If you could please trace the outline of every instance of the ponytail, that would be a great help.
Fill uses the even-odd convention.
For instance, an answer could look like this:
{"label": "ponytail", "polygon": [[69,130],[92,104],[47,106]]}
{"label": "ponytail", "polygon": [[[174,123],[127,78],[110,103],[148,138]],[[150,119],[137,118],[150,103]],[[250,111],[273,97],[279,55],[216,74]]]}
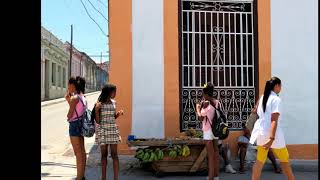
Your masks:
{"label": "ponytail", "polygon": [[267,102],[272,90],[274,89],[275,85],[280,84],[281,84],[281,80],[280,79],[276,77],[272,77],[271,79],[266,82],[263,98],[262,104],[263,112],[265,112],[266,108],[266,106]]}
{"label": "ponytail", "polygon": [[262,104],[263,110],[265,113],[267,101],[272,90],[271,84],[270,80],[266,82],[264,93],[263,100]]}

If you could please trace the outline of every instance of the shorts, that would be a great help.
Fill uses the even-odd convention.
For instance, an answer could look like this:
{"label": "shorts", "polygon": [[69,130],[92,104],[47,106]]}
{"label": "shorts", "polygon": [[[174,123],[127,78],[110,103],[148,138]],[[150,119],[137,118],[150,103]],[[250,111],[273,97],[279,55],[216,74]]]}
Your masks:
{"label": "shorts", "polygon": [[[274,154],[276,158],[278,158],[280,162],[289,162],[289,154],[286,147],[279,149],[275,149],[273,148],[271,149]],[[267,158],[268,152],[269,151],[261,146],[258,146],[257,149],[257,160],[264,164]]]}
{"label": "shorts", "polygon": [[207,130],[209,131],[203,131],[203,140],[208,140],[219,139],[213,135],[212,130]]}
{"label": "shorts", "polygon": [[82,136],[82,121],[80,120],[77,120],[69,122],[69,136],[83,137]]}

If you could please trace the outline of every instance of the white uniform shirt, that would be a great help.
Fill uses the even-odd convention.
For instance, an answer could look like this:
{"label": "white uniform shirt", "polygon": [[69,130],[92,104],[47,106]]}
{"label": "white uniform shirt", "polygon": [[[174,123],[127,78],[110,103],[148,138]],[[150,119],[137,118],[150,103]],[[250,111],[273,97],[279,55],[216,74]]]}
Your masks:
{"label": "white uniform shirt", "polygon": [[271,93],[267,101],[266,107],[266,111],[264,113],[263,111],[262,104],[263,96],[260,98],[258,107],[257,111],[259,118],[256,122],[253,129],[251,134],[250,143],[253,144],[257,139],[257,145],[260,146],[266,144],[271,136],[271,114],[274,113],[280,113],[280,114],[276,131],[275,139],[271,147],[272,148],[278,149],[286,147],[285,142],[284,135],[280,125],[281,110],[280,108],[281,100],[277,95],[275,92],[271,91]]}

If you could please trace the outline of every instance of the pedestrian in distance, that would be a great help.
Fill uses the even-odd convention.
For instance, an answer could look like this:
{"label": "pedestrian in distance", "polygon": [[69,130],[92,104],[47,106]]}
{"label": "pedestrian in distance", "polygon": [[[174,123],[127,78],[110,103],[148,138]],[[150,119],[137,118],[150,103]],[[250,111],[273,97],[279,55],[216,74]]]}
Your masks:
{"label": "pedestrian in distance", "polygon": [[108,153],[108,146],[110,146],[111,151],[111,155],[113,162],[114,180],[118,180],[119,172],[118,145],[121,141],[121,138],[119,130],[115,120],[123,114],[123,110],[116,112],[116,102],[114,99],[116,96],[116,86],[110,84],[106,84],[103,88],[94,109],[96,123],[99,124],[98,133],[98,143],[100,144],[101,154],[102,176],[102,180],[106,180],[107,161]]}
{"label": "pedestrian in distance", "polygon": [[221,108],[221,105],[219,101],[213,97],[214,89],[214,85],[210,83],[208,83],[204,85],[203,92],[203,100],[199,103],[197,104],[196,108],[198,119],[202,122],[203,138],[204,139],[206,143],[206,147],[208,155],[208,180],[219,180],[219,168],[220,170],[219,161],[218,138],[214,136],[212,130],[211,125],[215,114],[214,112],[215,108]]}
{"label": "pedestrian in distance", "polygon": [[76,180],[85,180],[86,153],[84,143],[84,138],[82,134],[82,116],[86,110],[87,102],[84,96],[85,88],[85,82],[84,78],[80,77],[71,77],[68,82],[68,90],[65,96],[66,101],[67,101],[69,106],[69,110],[67,115],[67,119],[69,123],[69,131],[70,141],[72,145],[76,159],[77,175]]}
{"label": "pedestrian in distance", "polygon": [[258,107],[257,112],[259,119],[255,122],[254,127],[252,131],[250,139],[250,143],[253,144],[257,141],[257,159],[253,167],[252,171],[252,180],[260,180],[261,171],[266,160],[268,152],[271,147],[275,156],[279,159],[281,166],[282,170],[289,180],[294,180],[295,178],[293,174],[289,160],[289,154],[286,147],[284,135],[280,125],[281,115],[281,99],[279,96],[281,89],[281,81],[278,77],[273,77],[266,82],[264,93],[262,97],[260,98]]}

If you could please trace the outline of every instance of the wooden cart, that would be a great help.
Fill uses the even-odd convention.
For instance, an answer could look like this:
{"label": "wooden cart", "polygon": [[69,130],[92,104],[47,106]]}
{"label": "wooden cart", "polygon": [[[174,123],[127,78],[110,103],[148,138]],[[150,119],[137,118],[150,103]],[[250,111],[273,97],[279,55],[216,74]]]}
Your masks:
{"label": "wooden cart", "polygon": [[160,147],[166,147],[170,145],[188,145],[190,149],[190,156],[186,157],[181,157],[179,156],[175,158],[171,158],[166,156],[161,160],[155,161],[151,163],[151,166],[157,176],[161,176],[165,173],[170,172],[188,172],[207,171],[207,160],[206,162],[207,153],[204,142],[205,141],[197,139],[181,140],[160,140],[146,139],[143,141],[127,141],[128,146],[131,147],[147,146],[153,149]]}

